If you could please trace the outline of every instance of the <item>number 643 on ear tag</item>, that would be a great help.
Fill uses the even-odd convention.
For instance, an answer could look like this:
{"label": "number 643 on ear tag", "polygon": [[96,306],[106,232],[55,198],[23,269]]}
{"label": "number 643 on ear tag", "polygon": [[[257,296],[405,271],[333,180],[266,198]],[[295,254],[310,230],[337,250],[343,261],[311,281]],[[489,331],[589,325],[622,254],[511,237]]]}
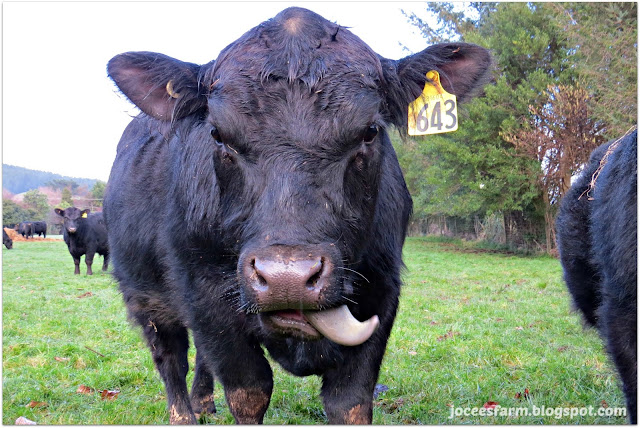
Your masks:
{"label": "number 643 on ear tag", "polygon": [[421,95],[409,105],[408,112],[408,134],[414,136],[450,132],[456,131],[458,127],[458,120],[456,96],[449,93],[444,90],[440,82],[439,72],[433,70],[426,73],[427,81]]}

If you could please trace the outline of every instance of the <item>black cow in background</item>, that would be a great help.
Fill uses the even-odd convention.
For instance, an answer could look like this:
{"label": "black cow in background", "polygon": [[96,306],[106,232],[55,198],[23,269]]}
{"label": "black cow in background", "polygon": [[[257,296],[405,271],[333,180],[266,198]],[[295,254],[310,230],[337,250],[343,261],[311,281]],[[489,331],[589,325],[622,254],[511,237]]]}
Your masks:
{"label": "black cow in background", "polygon": [[26,239],[28,239],[33,236],[33,222],[20,222],[18,226],[18,233],[19,233]]}
{"label": "black cow in background", "polygon": [[109,251],[106,228],[102,212],[90,214],[90,209],[81,210],[75,207],[70,207],[64,210],[56,208],[55,213],[64,218],[63,229],[63,237],[73,258],[75,266],[74,274],[80,274],[80,270],[79,265],[81,256],[85,255],[85,262],[87,266],[87,275],[92,275],[92,266],[94,255],[97,253],[103,256],[103,265],[102,270],[106,271],[108,267],[109,257]]}
{"label": "black cow in background", "polygon": [[3,243],[7,249],[12,249],[13,242],[3,227]]}
{"label": "black cow in background", "polygon": [[36,235],[41,236],[45,237],[46,239],[47,227],[47,223],[44,221],[36,221],[32,223],[32,235],[38,234]]}
{"label": "black cow in background", "polygon": [[593,152],[586,168],[564,197],[561,203],[556,225],[558,246],[565,279],[575,305],[582,313],[587,324],[598,328],[606,342],[607,349],[621,377],[631,423],[637,423],[637,213],[637,130],[619,139],[602,145]]}
{"label": "black cow in background", "polygon": [[[380,57],[351,32],[303,8],[289,8],[248,32],[221,52],[217,60],[201,66],[183,62],[158,53],[133,52],[115,56],[107,70],[122,92],[145,113],[133,119],[122,136],[106,190],[104,207],[114,268],[130,316],[142,329],[165,385],[171,422],[194,424],[198,413],[213,411],[213,374],[222,383],[229,409],[238,423],[261,423],[273,392],[272,372],[261,345],[288,371],[298,376],[322,375],[321,394],[328,419],[331,424],[372,423],[372,396],[398,305],[402,249],[412,203],[387,131],[392,124],[406,131],[408,105],[422,93],[428,71],[438,70],[446,90],[464,100],[485,83],[491,62],[487,49],[464,43],[438,44],[396,62]],[[193,387],[189,398],[185,379],[188,369],[189,327],[192,331],[197,353]]]}

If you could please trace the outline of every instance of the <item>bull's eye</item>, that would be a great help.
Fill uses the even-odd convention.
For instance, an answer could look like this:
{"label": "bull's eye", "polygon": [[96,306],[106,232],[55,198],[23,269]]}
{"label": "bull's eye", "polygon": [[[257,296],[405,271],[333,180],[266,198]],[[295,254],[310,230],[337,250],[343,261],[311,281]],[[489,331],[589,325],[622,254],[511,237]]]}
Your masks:
{"label": "bull's eye", "polygon": [[222,142],[219,131],[218,130],[216,127],[212,127],[211,131],[210,132],[211,136],[217,144],[222,145]]}
{"label": "bull's eye", "polygon": [[365,143],[368,143],[373,141],[373,140],[377,135],[379,131],[378,126],[374,125],[371,125],[364,133],[362,138]]}
{"label": "bull's eye", "polygon": [[230,163],[235,163],[234,156],[229,152],[233,152],[235,155],[239,155],[238,151],[231,146],[222,141],[222,139],[218,130],[215,126],[210,131],[211,136],[217,146],[221,149],[219,152],[225,162]]}

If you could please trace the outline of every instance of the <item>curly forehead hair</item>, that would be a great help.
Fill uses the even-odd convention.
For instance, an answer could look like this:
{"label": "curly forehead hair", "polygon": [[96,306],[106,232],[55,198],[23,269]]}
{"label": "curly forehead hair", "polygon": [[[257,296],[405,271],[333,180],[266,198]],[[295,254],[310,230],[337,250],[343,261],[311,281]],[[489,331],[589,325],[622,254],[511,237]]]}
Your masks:
{"label": "curly forehead hair", "polygon": [[221,52],[214,66],[208,69],[203,80],[212,84],[216,82],[241,77],[254,80],[258,77],[260,81],[285,79],[289,82],[302,81],[309,89],[316,89],[324,77],[330,72],[334,75],[347,73],[359,76],[366,85],[371,86],[384,80],[382,69],[378,55],[356,36],[345,28],[330,22],[310,11],[294,8],[290,8],[246,33],[237,41]]}

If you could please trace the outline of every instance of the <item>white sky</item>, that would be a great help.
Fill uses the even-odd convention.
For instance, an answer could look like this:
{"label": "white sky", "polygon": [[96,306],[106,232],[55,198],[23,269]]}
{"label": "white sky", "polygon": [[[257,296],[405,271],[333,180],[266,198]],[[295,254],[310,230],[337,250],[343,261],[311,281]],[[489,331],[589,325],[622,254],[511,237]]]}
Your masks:
{"label": "white sky", "polygon": [[257,24],[276,15],[280,10],[294,5],[308,8],[334,22],[348,27],[378,53],[388,58],[398,59],[407,55],[400,43],[416,53],[426,47],[426,43],[415,28],[409,24],[399,9],[414,11],[426,18],[425,2],[248,2],[4,2],[2,6],[2,145],[3,163],[76,177],[107,179],[115,156],[117,143],[126,125],[137,111],[116,89],[105,73],[107,61],[118,53],[141,50],[160,52],[181,60],[202,64],[216,58],[219,51]]}

